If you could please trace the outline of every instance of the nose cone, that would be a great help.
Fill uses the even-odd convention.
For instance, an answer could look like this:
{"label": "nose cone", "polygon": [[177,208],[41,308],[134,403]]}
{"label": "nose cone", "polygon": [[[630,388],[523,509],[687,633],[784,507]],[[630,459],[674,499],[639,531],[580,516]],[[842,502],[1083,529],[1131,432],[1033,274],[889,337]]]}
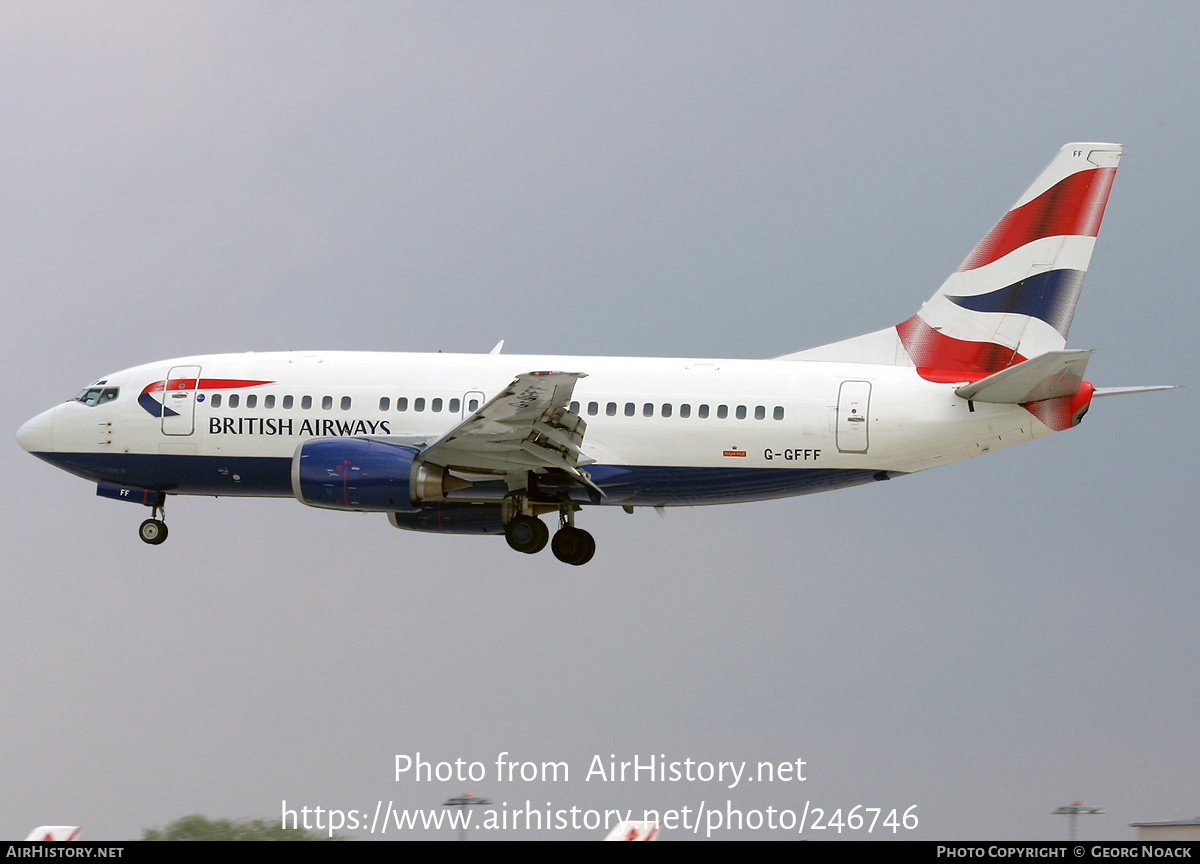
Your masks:
{"label": "nose cone", "polygon": [[53,415],[57,409],[51,409],[38,415],[21,426],[17,434],[17,440],[21,447],[27,451],[35,454],[53,452]]}

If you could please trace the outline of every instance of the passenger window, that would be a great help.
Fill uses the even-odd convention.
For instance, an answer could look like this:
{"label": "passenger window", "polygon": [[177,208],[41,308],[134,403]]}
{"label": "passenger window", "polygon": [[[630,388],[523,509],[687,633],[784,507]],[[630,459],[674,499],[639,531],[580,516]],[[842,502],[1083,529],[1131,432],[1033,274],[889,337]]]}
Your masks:
{"label": "passenger window", "polygon": [[304,395],[301,400],[301,409],[306,410],[311,409],[312,405],[312,397],[308,395]]}
{"label": "passenger window", "polygon": [[645,403],[643,407],[643,416],[648,417],[654,416],[654,407],[652,403]]}
{"label": "passenger window", "polygon": [[222,401],[222,394],[216,393],[212,395],[210,404],[213,408],[217,408],[221,407]]}
{"label": "passenger window", "polygon": [[617,406],[615,402],[609,402],[606,406],[606,416],[615,416],[617,412]]}
{"label": "passenger window", "polygon": [[726,419],[728,416],[728,407],[725,405],[719,405],[717,409],[717,419]]}
{"label": "passenger window", "polygon": [[448,410],[452,413],[459,413],[461,409],[461,400],[457,398],[453,398],[449,402]]}
{"label": "passenger window", "polygon": [[738,405],[736,409],[736,418],[740,420],[746,419],[747,413],[746,406],[742,405]]}
{"label": "passenger window", "polygon": [[443,400],[440,398],[433,398],[431,405],[431,410],[434,412],[441,412],[443,405]]}
{"label": "passenger window", "polygon": [[381,397],[379,401],[379,410],[382,412],[389,410],[390,404],[390,399],[387,397]]}
{"label": "passenger window", "polygon": [[661,407],[661,416],[666,417],[671,417],[673,409],[671,403],[664,403]]}
{"label": "passenger window", "polygon": [[343,396],[340,402],[340,406],[341,410],[345,411],[350,409],[351,405],[351,397]]}
{"label": "passenger window", "polygon": [[257,404],[257,396],[253,394],[247,396],[246,403],[246,408],[255,408]]}
{"label": "passenger window", "polygon": [[593,401],[588,403],[588,412],[589,416],[593,416],[597,414],[599,409],[598,403]]}
{"label": "passenger window", "polygon": [[773,420],[779,421],[784,419],[784,408],[781,406],[775,406],[773,413]]}
{"label": "passenger window", "polygon": [[331,396],[327,395],[322,398],[322,404],[321,406],[323,410],[330,410],[333,404],[333,400]]}
{"label": "passenger window", "polygon": [[708,404],[701,404],[698,410],[698,414],[699,418],[704,419],[708,419],[710,410]]}
{"label": "passenger window", "polygon": [[228,402],[228,407],[233,408],[237,408],[239,404],[239,394],[230,394]]}
{"label": "passenger window", "polygon": [[408,407],[408,401],[407,397],[399,397],[396,401],[396,411],[401,412],[407,411]]}
{"label": "passenger window", "polygon": [[479,406],[479,401],[476,399],[469,400],[468,409],[469,411],[474,412],[478,410]]}
{"label": "passenger window", "polygon": [[274,409],[276,399],[274,395],[267,395],[264,399],[264,407],[268,409]]}
{"label": "passenger window", "polygon": [[419,412],[423,412],[425,408],[425,398],[421,397],[414,400],[414,411]]}
{"label": "passenger window", "polygon": [[577,401],[571,401],[569,408],[570,412],[577,414],[580,412],[580,403]]}
{"label": "passenger window", "polygon": [[756,420],[761,420],[765,419],[765,406],[756,406],[754,415]]}
{"label": "passenger window", "polygon": [[636,407],[634,403],[628,402],[625,406],[624,410],[625,416],[630,417],[634,416]]}
{"label": "passenger window", "polygon": [[282,408],[289,410],[293,407],[294,400],[292,395],[284,395],[282,402]]}
{"label": "passenger window", "polygon": [[682,418],[686,418],[690,417],[691,407],[689,403],[681,404],[679,411],[679,416]]}

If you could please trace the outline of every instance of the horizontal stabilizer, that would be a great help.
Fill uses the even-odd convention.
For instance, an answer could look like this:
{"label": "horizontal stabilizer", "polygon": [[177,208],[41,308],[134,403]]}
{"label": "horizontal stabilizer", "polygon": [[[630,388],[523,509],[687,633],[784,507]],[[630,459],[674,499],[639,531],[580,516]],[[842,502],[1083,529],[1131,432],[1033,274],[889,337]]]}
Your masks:
{"label": "horizontal stabilizer", "polygon": [[1094,390],[1093,397],[1120,395],[1125,395],[1135,393],[1175,389],[1180,385],[1148,385],[1146,386],[1116,387],[1112,388],[1097,388]]}
{"label": "horizontal stabilizer", "polygon": [[1074,395],[1080,389],[1091,350],[1063,350],[1048,352],[956,389],[956,394],[966,399],[981,402],[1009,404],[1021,404],[1059,397]]}

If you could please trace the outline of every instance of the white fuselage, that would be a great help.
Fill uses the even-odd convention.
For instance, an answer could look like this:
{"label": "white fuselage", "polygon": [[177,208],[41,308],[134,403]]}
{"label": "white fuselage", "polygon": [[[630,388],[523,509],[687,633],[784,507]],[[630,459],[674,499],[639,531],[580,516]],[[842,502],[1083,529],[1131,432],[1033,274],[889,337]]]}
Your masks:
{"label": "white fuselage", "polygon": [[[842,362],[335,352],[196,355],[142,366],[112,374],[97,384],[120,390],[116,398],[102,404],[64,403],[30,421],[21,431],[22,447],[83,477],[182,494],[291,496],[284,469],[302,441],[330,437],[380,437],[433,444],[519,375],[537,370],[586,373],[574,387],[572,406],[587,425],[581,448],[593,475],[610,467],[652,468],[633,486],[595,503],[657,505],[735,502],[819,491],[947,464],[1051,432],[1021,406],[969,402],[954,394],[954,385],[924,381],[912,367]],[[183,373],[199,378],[199,386],[185,394],[146,388]],[[488,499],[465,489],[454,496],[463,501]],[[160,417],[161,405],[181,408],[171,417]]]}

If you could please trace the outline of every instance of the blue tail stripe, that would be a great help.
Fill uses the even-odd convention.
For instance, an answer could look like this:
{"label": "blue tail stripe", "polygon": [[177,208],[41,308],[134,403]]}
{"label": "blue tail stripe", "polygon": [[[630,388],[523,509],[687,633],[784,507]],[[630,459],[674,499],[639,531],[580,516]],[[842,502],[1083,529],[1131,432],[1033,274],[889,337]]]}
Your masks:
{"label": "blue tail stripe", "polygon": [[[899,476],[899,472],[865,468],[780,469],[721,467],[713,468],[589,465],[586,470],[608,496],[604,503],[646,506],[694,505],[758,501],[860,485]],[[292,497],[291,457],[216,457],[167,454],[34,453],[38,457],[76,475],[97,481],[181,494],[240,496]],[[589,500],[586,487],[571,483],[561,488],[570,498],[586,504]],[[503,500],[508,488],[500,482],[494,498]],[[472,492],[486,498],[488,489],[477,487]]]}
{"label": "blue tail stripe", "polygon": [[1025,279],[988,293],[968,296],[946,296],[957,305],[973,311],[1023,314],[1040,319],[1050,325],[1065,338],[1068,332],[1082,285],[1084,271],[1072,269],[1057,269],[1036,274]]}

